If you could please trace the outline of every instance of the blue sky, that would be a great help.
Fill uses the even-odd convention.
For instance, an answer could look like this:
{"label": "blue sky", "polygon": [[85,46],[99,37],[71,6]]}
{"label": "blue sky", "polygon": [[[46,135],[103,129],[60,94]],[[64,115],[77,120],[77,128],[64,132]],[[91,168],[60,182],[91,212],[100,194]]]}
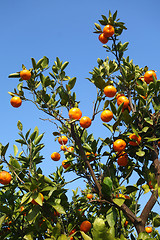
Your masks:
{"label": "blue sky", "polygon": [[[59,149],[59,144],[54,142],[52,132],[56,130],[54,125],[40,120],[41,114],[31,103],[24,102],[20,108],[16,109],[10,106],[10,97],[7,91],[12,91],[18,84],[18,79],[8,79],[8,74],[21,70],[22,62],[27,68],[31,68],[31,57],[34,57],[37,61],[45,55],[50,59],[51,66],[57,56],[64,61],[69,61],[70,63],[67,69],[67,74],[71,77],[77,76],[77,83],[75,89],[77,93],[77,99],[81,100],[80,107],[84,115],[91,115],[92,111],[92,103],[97,90],[85,79],[89,76],[89,72],[97,65],[96,58],[106,58],[107,54],[98,39],[98,35],[93,34],[94,23],[101,19],[101,15],[107,15],[110,9],[112,13],[118,10],[118,15],[121,21],[125,22],[128,29],[121,37],[122,42],[130,41],[129,48],[127,55],[137,64],[141,67],[147,65],[150,69],[154,69],[157,73],[158,78],[160,77],[159,70],[159,58],[160,52],[159,41],[160,37],[159,20],[160,2],[157,0],[151,3],[150,1],[116,1],[95,0],[67,1],[48,0],[44,1],[40,0],[19,0],[11,1],[7,0],[0,2],[0,27],[1,31],[0,46],[1,55],[0,62],[0,75],[1,83],[0,94],[1,98],[0,107],[1,111],[0,126],[1,137],[0,140],[4,145],[10,142],[10,146],[7,154],[13,153],[13,148],[14,140],[18,138],[17,121],[20,119],[24,126],[24,131],[38,126],[41,132],[45,132],[44,142],[47,146],[43,152],[46,161],[42,165],[45,174],[52,173],[61,162],[55,164],[50,158],[51,153]],[[101,128],[101,123],[99,122],[100,131],[96,131],[97,125],[93,123],[89,131],[94,131],[97,138],[101,133],[104,138],[108,133],[105,128]],[[73,175],[69,173],[70,175],[67,174],[67,179],[72,179]],[[76,183],[70,187],[73,188],[80,183]]]}

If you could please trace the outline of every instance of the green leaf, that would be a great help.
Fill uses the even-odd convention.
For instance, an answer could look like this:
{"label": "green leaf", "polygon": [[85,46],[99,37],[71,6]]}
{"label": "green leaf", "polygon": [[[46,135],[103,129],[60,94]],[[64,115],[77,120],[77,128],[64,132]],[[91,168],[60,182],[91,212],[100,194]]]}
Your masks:
{"label": "green leaf", "polygon": [[27,199],[28,201],[31,196],[31,192],[29,192],[24,195],[23,196],[21,200],[21,205],[23,205],[25,201],[26,203]]}
{"label": "green leaf", "polygon": [[153,239],[149,237],[148,233],[141,232],[138,236],[138,239],[136,240],[151,240]]}
{"label": "green leaf", "polygon": [[120,208],[122,206],[125,201],[125,199],[119,198],[115,198],[114,197],[113,202],[119,206]]}
{"label": "green leaf", "polygon": [[51,204],[54,209],[61,214],[65,214],[65,211],[63,207],[59,204],[51,203],[53,204]]}
{"label": "green leaf", "polygon": [[5,154],[9,146],[9,142],[7,145],[3,146],[2,145],[1,152],[1,156],[5,156]]}
{"label": "green leaf", "polygon": [[101,26],[99,24],[95,23],[94,22],[95,27],[99,30],[102,31]]}
{"label": "green leaf", "polygon": [[44,135],[44,133],[40,135],[36,138],[35,139],[34,144],[35,142],[35,146],[36,145],[40,142]]}
{"label": "green leaf", "polygon": [[144,189],[144,194],[148,193],[150,190],[149,186],[147,184],[143,184],[145,185],[142,185],[143,191]]}
{"label": "green leaf", "polygon": [[41,64],[42,68],[47,68],[49,63],[49,59],[45,56],[44,55],[43,60]]}
{"label": "green leaf", "polygon": [[18,152],[18,148],[15,144],[13,145],[14,151],[14,156],[16,156]]}
{"label": "green leaf", "polygon": [[31,58],[33,68],[36,69],[37,67],[36,62],[34,58]]}
{"label": "green leaf", "polygon": [[21,167],[18,161],[15,159],[11,157],[9,163],[9,164],[15,168],[14,170],[16,171],[17,170],[21,168]]}
{"label": "green leaf", "polygon": [[35,131],[30,135],[29,139],[32,141],[35,139],[37,132]]}
{"label": "green leaf", "polygon": [[145,155],[145,151],[139,150],[140,151],[136,152],[136,155],[140,157],[143,157]]}
{"label": "green leaf", "polygon": [[131,185],[129,186],[127,186],[125,190],[125,194],[130,194],[130,193],[140,190],[136,187]]}
{"label": "green leaf", "polygon": [[[86,234],[82,231],[80,231],[82,236],[84,240],[92,240],[92,238],[91,238]],[[97,238],[97,240],[98,240],[98,239]]]}
{"label": "green leaf", "polygon": [[106,215],[106,219],[110,227],[114,227],[115,223],[116,225],[117,214],[116,210],[112,207],[107,211]]}
{"label": "green leaf", "polygon": [[66,68],[69,63],[69,61],[68,63],[67,61],[63,63],[61,67],[61,71],[62,71]]}
{"label": "green leaf", "polygon": [[102,184],[102,193],[107,194],[105,195],[110,195],[112,191],[113,182],[112,181],[110,177],[105,177]]}
{"label": "green leaf", "polygon": [[90,145],[86,143],[84,143],[83,146],[84,149],[90,152],[92,152],[92,149]]}
{"label": "green leaf", "polygon": [[160,225],[160,215],[157,214],[153,219],[153,226],[155,227],[159,227]]}
{"label": "green leaf", "polygon": [[24,237],[25,240],[33,240],[34,235],[33,232],[28,232],[30,233],[27,233]]}
{"label": "green leaf", "polygon": [[0,217],[0,230],[1,228],[3,223],[6,217],[6,214]]}
{"label": "green leaf", "polygon": [[96,87],[102,90],[103,89],[105,89],[103,88],[107,85],[106,84],[102,77],[100,76],[99,76],[94,79],[94,83]]}
{"label": "green leaf", "polygon": [[113,126],[109,124],[105,123],[103,123],[104,126],[108,128],[112,133],[113,131]]}
{"label": "green leaf", "polygon": [[20,120],[19,120],[17,124],[18,129],[21,131],[23,130],[23,126]]}
{"label": "green leaf", "polygon": [[68,240],[68,237],[66,235],[62,234],[63,235],[59,236],[57,240]]}
{"label": "green leaf", "polygon": [[67,89],[70,90],[75,86],[76,81],[76,77],[74,77],[70,79],[68,83],[68,85],[66,85]]}
{"label": "green leaf", "polygon": [[102,219],[98,217],[94,220],[92,232],[93,240],[113,240],[114,238],[114,236],[110,234],[105,224],[105,221]]}
{"label": "green leaf", "polygon": [[39,208],[36,206],[32,208],[27,215],[27,219],[31,224],[33,222],[36,217],[39,213]]}
{"label": "green leaf", "polygon": [[7,77],[12,78],[20,78],[20,73],[14,73],[12,74],[11,74]]}
{"label": "green leaf", "polygon": [[112,111],[115,116],[117,112],[115,104],[111,101],[110,102],[110,106]]}

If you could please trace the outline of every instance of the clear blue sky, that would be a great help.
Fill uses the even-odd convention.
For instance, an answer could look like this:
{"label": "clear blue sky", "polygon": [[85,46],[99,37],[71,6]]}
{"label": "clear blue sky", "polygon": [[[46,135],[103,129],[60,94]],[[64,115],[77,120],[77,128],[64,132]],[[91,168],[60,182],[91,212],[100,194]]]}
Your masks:
{"label": "clear blue sky", "polygon": [[[28,68],[32,67],[30,58],[34,57],[37,61],[45,55],[50,59],[51,66],[57,55],[62,60],[70,62],[67,72],[70,77],[77,76],[77,83],[75,89],[77,92],[77,97],[81,102],[80,107],[84,116],[92,113],[92,104],[96,91],[94,87],[85,78],[89,77],[89,72],[96,66],[98,57],[103,59],[107,57],[107,54],[99,41],[96,34],[93,34],[94,23],[100,19],[102,14],[107,15],[110,9],[112,13],[118,10],[118,15],[121,20],[126,23],[127,30],[121,38],[121,42],[130,41],[128,53],[135,63],[142,67],[146,65],[151,69],[156,70],[158,78],[160,77],[159,70],[159,60],[160,50],[159,43],[160,35],[159,20],[160,2],[156,0],[152,2],[148,1],[122,1],[116,0],[114,1],[96,0],[66,1],[48,0],[44,1],[40,0],[26,0],[28,1],[19,0],[11,1],[8,0],[0,2],[0,30],[1,28],[0,49],[1,54],[0,63],[0,75],[1,83],[0,94],[1,98],[0,105],[1,112],[0,125],[1,136],[0,141],[4,145],[10,142],[10,146],[7,154],[13,153],[13,148],[14,140],[18,138],[17,121],[20,119],[24,126],[24,131],[38,126],[41,132],[46,132],[44,139],[46,147],[43,151],[45,159],[42,165],[45,175],[55,171],[56,165],[61,165],[61,161],[55,164],[50,158],[51,153],[59,148],[58,143],[55,143],[52,134],[55,129],[54,125],[38,120],[42,116],[38,110],[31,104],[24,102],[20,108],[16,109],[10,106],[10,97],[7,91],[12,91],[18,84],[18,79],[8,79],[8,74],[21,70],[22,63]],[[104,138],[108,133],[105,128],[101,128],[99,122],[100,131],[96,132],[97,126],[93,124],[89,131],[94,131],[96,137],[100,133]],[[72,173],[68,174],[66,179],[72,179]]]}

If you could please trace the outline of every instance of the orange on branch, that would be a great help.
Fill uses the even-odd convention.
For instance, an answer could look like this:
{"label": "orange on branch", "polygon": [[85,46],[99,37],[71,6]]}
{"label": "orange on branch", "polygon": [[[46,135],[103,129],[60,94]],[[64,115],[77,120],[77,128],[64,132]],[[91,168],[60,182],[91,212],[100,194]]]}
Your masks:
{"label": "orange on branch", "polygon": [[147,233],[151,233],[152,231],[152,227],[148,227],[150,226],[146,227],[145,226],[145,230]]}
{"label": "orange on branch", "polygon": [[148,84],[151,82],[153,82],[153,75],[157,80],[157,77],[155,71],[151,70],[146,72],[145,71],[144,77],[144,81]]}
{"label": "orange on branch", "polygon": [[101,33],[99,36],[99,41],[104,44],[106,44],[108,41],[108,37],[107,39],[104,35],[104,33]]}
{"label": "orange on branch", "polygon": [[25,80],[29,80],[31,77],[31,72],[29,70],[25,69],[21,71],[20,74],[21,79]]}
{"label": "orange on branch", "polygon": [[86,220],[87,221],[83,221],[80,226],[80,231],[82,231],[86,233],[89,231],[90,231],[91,227],[91,223],[90,222]]}
{"label": "orange on branch", "polygon": [[115,96],[117,91],[117,90],[113,85],[109,85],[104,88],[104,93],[106,96],[111,98]]}
{"label": "orange on branch", "polygon": [[67,146],[66,145],[62,145],[61,148],[62,151],[67,151]]}
{"label": "orange on branch", "polygon": [[68,160],[63,160],[62,163],[63,168],[66,169],[71,166],[71,164],[66,162],[68,162]]}
{"label": "orange on branch", "polygon": [[21,106],[22,102],[21,98],[17,96],[15,96],[11,98],[10,102],[13,107],[17,108]]}
{"label": "orange on branch", "polygon": [[[130,139],[129,144],[133,146],[138,146],[141,142],[141,137],[139,136],[137,137],[135,133],[132,133],[129,137]],[[134,140],[136,141],[131,141]]]}
{"label": "orange on branch", "polygon": [[75,149],[71,146],[67,148],[68,153],[69,152],[73,152],[74,150]]}
{"label": "orange on branch", "polygon": [[117,162],[119,166],[126,166],[128,163],[128,156],[126,152],[122,151],[119,155]]}
{"label": "orange on branch", "polygon": [[65,136],[60,136],[58,139],[59,144],[64,145],[68,142],[68,138]]}
{"label": "orange on branch", "polygon": [[107,122],[111,121],[113,117],[113,113],[109,110],[104,110],[101,114],[101,119],[103,122]]}
{"label": "orange on branch", "polygon": [[80,123],[81,127],[86,128],[90,127],[90,126],[92,122],[90,118],[86,116],[85,116],[80,119]]}
{"label": "orange on branch", "polygon": [[60,154],[57,152],[53,152],[51,155],[51,159],[54,161],[59,161],[60,159]]}
{"label": "orange on branch", "polygon": [[120,104],[124,103],[123,106],[123,108],[127,108],[129,105],[129,99],[128,98],[124,96],[120,96],[119,98],[118,96],[117,103],[118,107]]}
{"label": "orange on branch", "polygon": [[0,174],[0,183],[4,185],[5,185],[9,184],[12,178],[10,173],[6,171],[1,171]]}
{"label": "orange on branch", "polygon": [[114,151],[119,152],[123,151],[124,150],[126,146],[126,142],[122,139],[117,139],[117,140],[113,142],[113,147]]}
{"label": "orange on branch", "polygon": [[[90,152],[86,152],[86,155],[89,160],[89,162],[93,161],[93,159],[94,161],[97,155],[97,153]],[[93,157],[92,158],[92,156],[93,156]]]}
{"label": "orange on branch", "polygon": [[106,25],[103,29],[104,36],[107,38],[113,36],[113,35],[115,31],[113,26],[108,24],[109,25]]}
{"label": "orange on branch", "polygon": [[72,108],[70,109],[68,115],[69,113],[69,118],[71,119],[78,120],[82,117],[82,113],[80,109],[78,108]]}
{"label": "orange on branch", "polygon": [[94,196],[90,193],[88,193],[86,197],[89,199],[92,199],[93,197]]}

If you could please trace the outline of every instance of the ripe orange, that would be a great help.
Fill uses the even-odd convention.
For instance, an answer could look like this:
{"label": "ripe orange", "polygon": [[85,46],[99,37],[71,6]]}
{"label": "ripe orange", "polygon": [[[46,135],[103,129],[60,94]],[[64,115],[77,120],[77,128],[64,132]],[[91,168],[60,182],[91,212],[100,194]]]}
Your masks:
{"label": "ripe orange", "polygon": [[109,110],[104,110],[101,114],[101,119],[103,122],[107,122],[111,121],[113,117],[113,113]]}
{"label": "ripe orange", "polygon": [[[129,140],[129,144],[133,146],[138,146],[139,145],[141,141],[141,137],[139,136],[137,137],[135,133],[132,133],[129,137],[131,141],[130,141]],[[136,140],[134,141],[131,140]]]}
{"label": "ripe orange", "polygon": [[[31,203],[34,205],[40,205],[34,200],[36,199],[32,199]],[[40,193],[42,201],[43,202],[44,201],[44,197],[42,193]]]}
{"label": "ripe orange", "polygon": [[92,199],[93,197],[93,195],[89,193],[88,193],[86,197],[89,199]]}
{"label": "ripe orange", "polygon": [[54,161],[59,161],[60,159],[60,154],[57,152],[53,152],[51,155],[51,159]]}
{"label": "ripe orange", "polygon": [[151,233],[152,231],[152,227],[145,227],[145,231],[148,233]]}
{"label": "ripe orange", "polygon": [[121,139],[117,139],[117,140],[113,142],[113,147],[114,151],[119,152],[120,152],[124,150],[126,146],[126,142],[125,141]]}
{"label": "ripe orange", "polygon": [[103,29],[104,36],[107,38],[112,36],[113,35],[115,31],[113,26],[111,25],[106,25]]}
{"label": "ripe orange", "polygon": [[104,35],[104,33],[101,33],[99,36],[99,41],[104,44],[106,44],[108,41],[108,37],[107,39]]}
{"label": "ripe orange", "polygon": [[117,90],[113,85],[109,85],[104,88],[104,93],[106,96],[111,98],[115,96],[117,91]]}
{"label": "ripe orange", "polygon": [[71,146],[67,148],[67,151],[72,152],[74,151],[74,148]]}
{"label": "ripe orange", "polygon": [[87,221],[83,221],[80,226],[80,231],[82,231],[86,233],[91,229],[91,223],[90,222],[86,220]]}
{"label": "ripe orange", "polygon": [[90,118],[86,116],[85,116],[80,119],[80,123],[81,127],[86,128],[90,127],[90,126],[92,122]]}
{"label": "ripe orange", "polygon": [[[23,206],[19,207],[21,208],[21,212],[24,211],[24,208]],[[24,212],[23,215],[26,216],[26,213]]]}
{"label": "ripe orange", "polygon": [[118,93],[116,97],[117,100],[120,96],[126,96],[122,93]]}
{"label": "ripe orange", "polygon": [[25,69],[21,71],[20,74],[21,79],[25,80],[29,80],[31,77],[31,72],[29,70]]}
{"label": "ripe orange", "polygon": [[5,185],[9,184],[12,178],[10,173],[6,171],[1,171],[0,174],[0,183],[4,185]]}
{"label": "ripe orange", "polygon": [[124,96],[120,96],[119,98],[118,96],[117,103],[118,107],[120,104],[124,103],[123,106],[123,108],[127,108],[129,104],[129,99],[128,98]]}
{"label": "ripe orange", "polygon": [[67,146],[66,145],[62,145],[61,148],[62,151],[67,151]]}
{"label": "ripe orange", "polygon": [[158,146],[160,149],[160,141],[158,141]]}
{"label": "ripe orange", "polygon": [[13,107],[17,108],[21,106],[22,102],[21,98],[17,96],[15,96],[11,98],[10,102]]}
{"label": "ripe orange", "polygon": [[66,169],[71,166],[71,164],[66,162],[68,162],[68,160],[63,160],[62,163],[63,168]]}
{"label": "ripe orange", "polygon": [[117,162],[119,166],[126,166],[128,163],[128,157],[127,152],[126,154],[123,150],[119,155]]}
{"label": "ripe orange", "polygon": [[153,82],[153,75],[157,80],[157,77],[155,71],[151,70],[146,72],[145,71],[144,77],[144,81],[148,84],[151,82]]}
{"label": "ripe orange", "polygon": [[72,108],[70,109],[68,115],[69,113],[69,118],[72,119],[78,120],[82,117],[82,113],[80,109],[78,108]]}
{"label": "ripe orange", "polygon": [[65,136],[60,136],[58,139],[59,144],[64,145],[68,142],[68,138]]}

